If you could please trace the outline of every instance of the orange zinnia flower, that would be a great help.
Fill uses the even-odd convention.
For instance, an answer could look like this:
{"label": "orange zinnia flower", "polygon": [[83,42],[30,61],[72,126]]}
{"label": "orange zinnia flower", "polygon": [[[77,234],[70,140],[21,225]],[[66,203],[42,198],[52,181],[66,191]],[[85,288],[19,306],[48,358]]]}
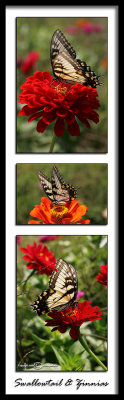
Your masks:
{"label": "orange zinnia flower", "polygon": [[101,66],[105,68],[106,70],[107,68],[107,57],[101,61]]}
{"label": "orange zinnia flower", "polygon": [[40,219],[38,220],[32,220],[27,223],[32,224],[76,224],[74,223],[83,224],[89,224],[91,220],[87,219],[81,220],[82,216],[84,216],[88,210],[86,206],[84,205],[78,205],[79,201],[74,200],[68,202],[64,205],[59,205],[59,206],[52,203],[48,198],[44,197],[40,199],[42,200],[40,205],[36,205],[34,209],[30,212],[30,215],[34,217]]}

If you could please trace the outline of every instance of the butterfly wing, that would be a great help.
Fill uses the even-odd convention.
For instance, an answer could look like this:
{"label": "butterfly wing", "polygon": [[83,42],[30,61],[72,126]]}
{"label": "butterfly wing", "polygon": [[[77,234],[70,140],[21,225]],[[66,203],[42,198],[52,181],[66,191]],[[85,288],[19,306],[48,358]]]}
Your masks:
{"label": "butterfly wing", "polygon": [[58,29],[53,35],[51,43],[51,61],[54,75],[58,78],[62,79],[69,83],[74,82],[76,82],[84,84],[87,80],[85,76],[82,71],[82,68],[80,64],[76,59],[76,52],[60,30]]}
{"label": "butterfly wing", "polygon": [[56,267],[57,271],[53,271],[53,272],[51,276],[49,284],[49,288],[55,292],[47,299],[47,304],[49,309],[55,309],[60,311],[66,308],[73,303],[77,295],[78,285],[76,272],[74,268],[71,264],[67,264],[63,259],[59,259],[56,264]]}
{"label": "butterfly wing", "polygon": [[94,71],[91,70],[90,66],[87,66],[86,62],[76,59],[76,52],[60,30],[58,28],[53,35],[51,42],[51,46],[50,50],[51,60],[53,71],[55,77],[63,80],[68,83],[76,83],[74,82],[80,83],[86,86],[90,86],[94,88],[98,85],[102,85],[103,84],[99,82],[99,75],[96,75]]}
{"label": "butterfly wing", "polygon": [[52,191],[54,199],[53,203],[56,204],[62,204],[60,205],[66,204],[67,201],[69,201],[69,191],[62,188],[63,184],[65,187],[64,181],[58,170],[56,166],[53,167],[52,176],[52,180],[51,178],[52,186]]}
{"label": "butterfly wing", "polygon": [[74,59],[76,59],[76,53],[72,46],[71,45],[60,30],[58,28],[54,33],[52,37],[51,44],[50,53],[51,57],[51,61],[53,64],[54,58],[59,54],[57,53],[61,53],[65,51],[69,53],[70,56]]}
{"label": "butterfly wing", "polygon": [[36,311],[38,315],[40,315],[49,311],[54,310],[62,311],[74,303],[75,298],[76,299],[78,287],[77,275],[75,270],[73,266],[71,264],[67,264],[63,259],[59,259],[56,264],[55,268],[57,269],[53,271],[49,283],[49,288],[45,291],[39,296],[38,297],[32,306],[35,311]]}
{"label": "butterfly wing", "polygon": [[41,189],[42,187],[47,196],[52,202],[54,199],[52,191],[52,184],[49,178],[46,177],[43,173],[39,171],[38,173],[39,181],[40,179]]}

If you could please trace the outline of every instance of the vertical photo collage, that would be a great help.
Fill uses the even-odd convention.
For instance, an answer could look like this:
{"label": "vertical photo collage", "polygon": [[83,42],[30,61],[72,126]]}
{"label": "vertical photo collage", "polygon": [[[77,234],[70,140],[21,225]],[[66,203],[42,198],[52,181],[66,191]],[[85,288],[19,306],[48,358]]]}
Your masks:
{"label": "vertical photo collage", "polygon": [[[107,96],[108,90],[107,75],[108,37],[108,17],[82,17],[16,17],[16,54],[17,58],[16,77],[17,116],[16,121],[16,164],[15,168],[16,184],[16,223],[19,233],[16,237],[16,355],[15,372],[58,372],[58,380],[60,372],[108,372],[108,331],[107,308],[108,302],[107,279],[108,251],[108,238],[104,230],[108,223],[108,164],[103,157],[108,153],[108,101]],[[20,162],[20,155],[27,155],[26,162]],[[91,156],[90,163],[85,159],[87,155]],[[62,235],[58,228],[63,224]],[[49,225],[54,225],[52,235]],[[54,162],[51,156],[54,152]],[[33,225],[43,225],[38,228]],[[70,226],[70,232],[65,226]]]}

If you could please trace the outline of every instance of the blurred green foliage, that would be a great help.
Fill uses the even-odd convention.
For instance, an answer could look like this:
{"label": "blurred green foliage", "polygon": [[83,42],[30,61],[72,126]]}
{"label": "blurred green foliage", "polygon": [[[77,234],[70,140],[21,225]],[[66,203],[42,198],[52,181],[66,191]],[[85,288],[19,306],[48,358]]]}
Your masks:
{"label": "blurred green foliage", "polygon": [[[100,371],[101,367],[94,361],[82,347],[78,340],[73,340],[70,336],[68,331],[62,335],[59,331],[51,332],[51,328],[45,326],[45,321],[48,317],[44,315],[40,317],[31,309],[30,304],[32,304],[40,293],[48,287],[49,278],[45,274],[41,275],[35,272],[33,276],[29,277],[32,271],[27,269],[26,263],[23,259],[24,254],[20,250],[20,245],[17,245],[17,327],[16,331],[17,335],[17,370],[23,371],[50,370],[74,371],[78,370],[91,371]],[[84,292],[84,296],[79,299],[79,302],[87,300],[91,302],[91,306],[98,306],[100,311],[102,311],[102,319],[95,321],[82,323],[80,331],[85,337],[90,347],[99,358],[106,366],[107,362],[107,288],[96,281],[96,277],[100,271],[100,265],[107,265],[107,237],[98,235],[73,235],[66,235],[64,236],[56,236],[56,240],[45,243],[54,254],[57,259],[62,258],[73,265],[76,270],[78,278],[78,290]],[[33,245],[34,240],[39,243],[39,236],[25,236],[20,237],[22,247],[27,247],[27,244]]]}
{"label": "blurred green foliage", "polygon": [[[50,58],[50,44],[52,36],[55,30],[59,28],[65,35],[75,50],[78,58],[86,62],[95,71],[97,75],[103,75],[100,80],[105,84],[97,88],[100,104],[100,108],[98,109],[99,119],[99,123],[97,124],[90,122],[92,128],[88,129],[84,125],[78,121],[80,128],[80,135],[77,137],[70,137],[66,126],[65,132],[63,137],[57,138],[57,140],[53,151],[56,153],[102,153],[107,152],[107,70],[105,64],[107,57],[107,18],[87,18],[92,23],[103,24],[103,32],[93,32],[90,34],[85,34],[80,31],[71,35],[66,33],[66,28],[71,25],[75,25],[78,18],[28,18],[17,18],[17,57],[25,57],[29,51],[36,51],[40,52],[40,57],[33,69],[27,76],[33,75],[33,72],[37,70],[42,71],[48,70],[53,76]],[[20,86],[26,81],[26,76],[17,68],[17,152],[22,153],[48,153],[51,143],[53,130],[55,122],[49,125],[44,133],[40,134],[36,131],[37,120],[28,123],[28,117],[18,117],[18,113],[22,106],[22,105],[18,103],[18,96],[21,91]]]}
{"label": "blurred green foliage", "polygon": [[[84,204],[88,207],[88,211],[85,217],[90,219],[92,224],[106,224],[107,222],[106,214],[107,208],[107,164],[56,164],[59,171],[66,183],[72,184],[76,188],[80,187],[77,192],[77,200],[80,200],[80,204]],[[39,185],[38,170],[42,171],[47,177],[51,178],[53,164],[17,164],[17,224],[27,224],[31,218],[29,214],[36,204],[40,204],[42,197],[46,196],[44,192],[40,189]]]}

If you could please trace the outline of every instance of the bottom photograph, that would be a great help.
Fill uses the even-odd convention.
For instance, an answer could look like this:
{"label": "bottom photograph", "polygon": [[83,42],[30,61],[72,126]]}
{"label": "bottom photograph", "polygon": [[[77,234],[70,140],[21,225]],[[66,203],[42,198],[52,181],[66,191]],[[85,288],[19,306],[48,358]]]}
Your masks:
{"label": "bottom photograph", "polygon": [[16,294],[17,298],[16,321],[16,371],[39,371],[91,371],[102,372],[107,371],[107,236],[99,235],[88,235],[34,236],[20,235],[16,236],[17,252],[17,290]]}

